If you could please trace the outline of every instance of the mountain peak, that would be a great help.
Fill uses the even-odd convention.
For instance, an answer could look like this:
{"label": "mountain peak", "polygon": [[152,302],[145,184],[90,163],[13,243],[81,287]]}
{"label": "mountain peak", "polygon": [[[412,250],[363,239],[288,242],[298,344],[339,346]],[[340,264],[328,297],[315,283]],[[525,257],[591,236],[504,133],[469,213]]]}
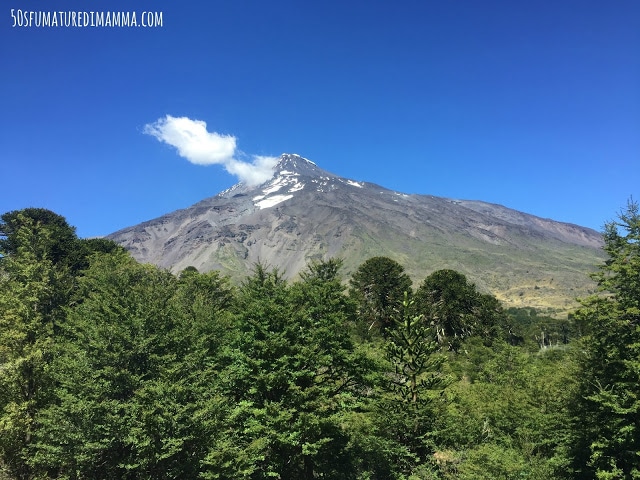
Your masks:
{"label": "mountain peak", "polygon": [[315,163],[297,154],[282,153],[278,162],[273,169],[276,175],[289,174],[293,174],[313,177],[334,175],[332,175],[319,168]]}
{"label": "mountain peak", "polygon": [[280,159],[276,167],[279,165],[289,164],[296,165],[300,162],[304,164],[310,164],[315,166],[316,164],[312,161],[297,154],[283,153],[280,157]]}

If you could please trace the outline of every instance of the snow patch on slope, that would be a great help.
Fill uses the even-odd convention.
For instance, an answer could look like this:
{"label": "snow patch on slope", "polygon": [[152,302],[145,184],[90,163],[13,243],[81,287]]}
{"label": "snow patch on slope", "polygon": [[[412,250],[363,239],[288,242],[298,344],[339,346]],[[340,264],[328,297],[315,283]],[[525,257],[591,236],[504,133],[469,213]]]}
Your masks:
{"label": "snow patch on slope", "polygon": [[359,188],[363,188],[364,184],[364,182],[359,182],[352,180],[340,178],[338,178],[339,181],[345,184]]}
{"label": "snow patch on slope", "polygon": [[[291,171],[282,170],[278,175],[265,185],[260,194],[253,197],[254,205],[260,209],[269,208],[290,198],[292,198],[292,194],[303,189],[305,184],[298,180],[299,174]],[[282,193],[283,189],[286,193]],[[274,195],[277,191],[278,194]]]}
{"label": "snow patch on slope", "polygon": [[238,183],[223,191],[216,195],[218,197],[223,197],[228,194],[240,188],[245,184],[242,183]]}
{"label": "snow patch on slope", "polygon": [[304,188],[304,183],[298,182],[296,183],[294,183],[289,190],[290,193],[298,191]]}
{"label": "snow patch on slope", "polygon": [[260,209],[269,208],[274,206],[280,203],[293,197],[293,195],[275,195],[268,198],[259,201],[254,204]]}
{"label": "snow patch on slope", "polygon": [[326,192],[334,190],[337,188],[334,182],[328,177],[318,177],[320,178],[311,179],[313,183],[317,184],[316,191],[319,192]]}
{"label": "snow patch on slope", "polygon": [[272,185],[262,190],[263,194],[266,195],[273,193],[279,190],[285,186],[287,182],[285,178],[283,177],[277,177],[275,181],[270,184]]}

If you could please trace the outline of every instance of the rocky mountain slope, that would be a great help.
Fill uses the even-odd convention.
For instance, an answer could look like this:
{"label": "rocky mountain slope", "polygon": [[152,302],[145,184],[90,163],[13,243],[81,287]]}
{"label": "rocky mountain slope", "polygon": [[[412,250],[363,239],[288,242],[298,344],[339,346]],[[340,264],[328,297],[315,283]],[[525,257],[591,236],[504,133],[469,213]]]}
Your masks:
{"label": "rocky mountain slope", "polygon": [[495,294],[509,306],[534,306],[565,310],[574,306],[573,298],[586,294],[593,286],[588,275],[602,259],[600,234],[587,228],[537,217],[494,204],[396,192],[374,184],[346,179],[321,169],[312,162],[297,155],[284,154],[274,169],[273,178],[255,188],[240,184],[189,207],[114,233],[108,236],[127,248],[138,261],[152,263],[177,271],[191,265],[202,271],[216,269],[235,278],[242,278],[256,262],[278,267],[293,278],[310,260],[338,256],[344,259],[346,276],[370,256],[386,255],[401,263],[417,284],[432,271],[450,267],[465,274],[483,290]]}

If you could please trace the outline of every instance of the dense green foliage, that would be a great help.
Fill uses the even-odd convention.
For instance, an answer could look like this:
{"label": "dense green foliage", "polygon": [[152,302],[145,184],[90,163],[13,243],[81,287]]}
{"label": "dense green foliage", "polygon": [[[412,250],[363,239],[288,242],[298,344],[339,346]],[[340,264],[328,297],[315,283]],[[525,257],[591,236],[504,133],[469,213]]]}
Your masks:
{"label": "dense green foliage", "polygon": [[627,478],[640,478],[640,211],[637,203],[630,202],[617,221],[608,223],[605,227],[605,249],[609,258],[594,276],[600,286],[601,294],[586,299],[575,317],[587,333],[582,342],[584,354],[579,357],[580,379],[573,406],[573,468],[581,477],[604,479]]}
{"label": "dense green foliage", "polygon": [[368,335],[372,331],[379,331],[385,336],[389,328],[393,328],[394,320],[402,310],[402,304],[405,292],[411,291],[411,280],[399,263],[387,257],[373,257],[363,263],[352,276],[350,280],[350,296],[357,305],[359,327],[361,334]]}
{"label": "dense green foliage", "polygon": [[603,292],[583,301],[583,308],[566,319],[551,318],[529,309],[504,310],[493,296],[479,292],[461,273],[444,269],[427,276],[415,292],[401,265],[382,256],[366,261],[349,280],[348,295],[338,259],[312,263],[296,282],[285,281],[280,272],[260,266],[237,287],[215,272],[201,273],[191,267],[177,275],[150,265],[137,264],[123,249],[106,240],[80,240],[62,217],[41,208],[10,212],[0,219],[0,478],[17,479],[354,479],[459,479],[640,478],[640,215],[632,202],[617,222],[606,226],[605,239],[609,259],[595,276]]}
{"label": "dense green foliage", "polygon": [[506,317],[499,302],[493,296],[478,292],[474,284],[469,283],[464,275],[455,271],[446,269],[436,271],[427,277],[420,285],[415,294],[415,312],[429,317],[438,343],[446,345],[450,350],[458,351],[464,339],[472,335],[480,336],[488,344],[505,332],[506,323]]}

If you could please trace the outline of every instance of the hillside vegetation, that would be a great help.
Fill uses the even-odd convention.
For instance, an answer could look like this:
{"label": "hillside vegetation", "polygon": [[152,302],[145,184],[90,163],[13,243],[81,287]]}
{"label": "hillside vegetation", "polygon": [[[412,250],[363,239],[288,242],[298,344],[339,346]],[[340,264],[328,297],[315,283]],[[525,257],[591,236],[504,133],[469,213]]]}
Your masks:
{"label": "hillside vegetation", "polygon": [[286,279],[281,272],[259,263],[237,284],[215,271],[201,273],[192,266],[175,273],[137,260],[110,239],[80,240],[63,217],[42,208],[4,213],[0,223],[0,478],[13,479],[369,479],[640,479],[640,212],[632,202],[604,234],[606,259],[594,279],[600,290],[566,318],[552,318],[535,309],[505,306],[454,268],[441,268],[423,277],[415,286],[400,261],[373,255],[344,277],[341,259],[311,261],[296,280]]}

